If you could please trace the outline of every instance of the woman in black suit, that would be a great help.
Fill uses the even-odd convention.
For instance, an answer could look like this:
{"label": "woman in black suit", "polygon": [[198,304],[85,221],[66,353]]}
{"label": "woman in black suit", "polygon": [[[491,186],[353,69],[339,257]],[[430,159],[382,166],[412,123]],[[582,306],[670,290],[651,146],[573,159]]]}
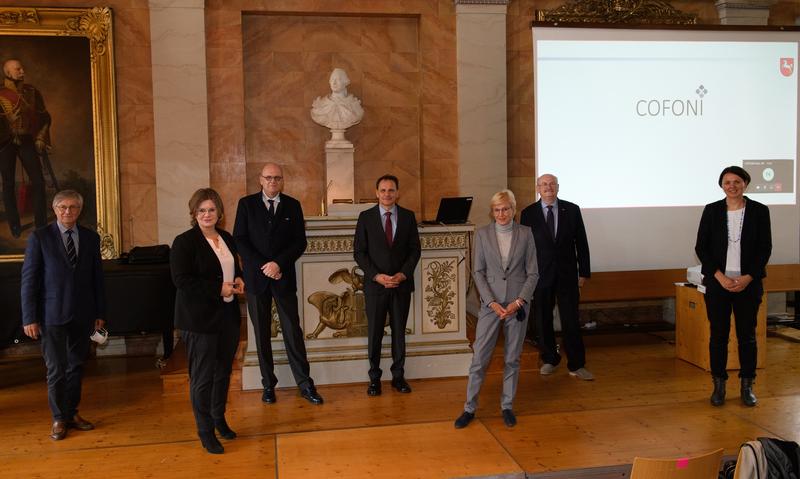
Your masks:
{"label": "woman in black suit", "polygon": [[757,401],[752,389],[756,373],[757,359],[756,331],[757,314],[763,293],[762,279],[766,276],[766,266],[772,251],[770,216],[767,206],[743,196],[751,177],[742,167],[731,166],[724,169],[719,177],[718,183],[726,195],[725,199],[706,205],[700,222],[695,249],[696,253],[702,264],[703,282],[706,287],[705,300],[711,330],[709,350],[714,390],[710,399],[712,405],[721,406],[725,400],[725,383],[728,377],[726,370],[731,310],[734,314],[740,364],[741,400],[747,406],[754,406]]}
{"label": "woman in black suit", "polygon": [[170,257],[172,279],[177,289],[175,309],[175,327],[181,331],[181,337],[186,345],[189,367],[191,401],[201,443],[209,453],[220,454],[225,450],[215,435],[214,428],[224,439],[233,439],[237,435],[227,424],[224,415],[232,365],[240,335],[240,314],[235,295],[243,293],[244,285],[234,240],[229,233],[217,227],[224,214],[221,198],[214,189],[204,188],[196,191],[189,202],[192,228],[176,237],[173,244]]}

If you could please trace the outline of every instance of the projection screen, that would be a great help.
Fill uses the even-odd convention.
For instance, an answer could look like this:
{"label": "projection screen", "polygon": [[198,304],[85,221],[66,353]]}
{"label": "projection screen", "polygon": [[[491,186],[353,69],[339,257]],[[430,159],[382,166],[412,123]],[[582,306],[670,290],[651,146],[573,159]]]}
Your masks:
{"label": "projection screen", "polygon": [[717,182],[720,171],[728,165],[742,166],[753,177],[746,196],[770,206],[774,249],[770,264],[797,263],[800,259],[800,212],[797,194],[798,79],[797,70],[799,32],[706,30],[638,30],[533,26],[536,173],[554,173],[559,179],[561,198],[581,205],[590,243],[593,271],[606,271],[682,268],[698,263],[693,250],[703,205],[725,197]]}

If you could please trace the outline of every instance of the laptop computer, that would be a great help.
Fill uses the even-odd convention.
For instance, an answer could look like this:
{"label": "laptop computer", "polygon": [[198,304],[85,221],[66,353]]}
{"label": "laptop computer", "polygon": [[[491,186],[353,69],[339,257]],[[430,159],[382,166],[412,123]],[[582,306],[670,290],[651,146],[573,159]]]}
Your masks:
{"label": "laptop computer", "polygon": [[448,224],[463,224],[468,222],[469,214],[473,199],[473,197],[447,197],[441,199],[437,214],[436,220],[432,221],[424,221],[421,223],[427,225]]}

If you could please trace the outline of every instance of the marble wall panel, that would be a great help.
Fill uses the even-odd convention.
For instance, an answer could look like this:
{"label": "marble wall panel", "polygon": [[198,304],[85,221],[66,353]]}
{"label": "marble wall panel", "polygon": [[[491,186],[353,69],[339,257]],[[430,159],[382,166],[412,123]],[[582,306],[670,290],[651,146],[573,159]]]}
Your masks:
{"label": "marble wall panel", "polygon": [[[257,189],[250,179],[257,169],[250,161],[258,163],[266,151],[280,162],[303,165],[304,189],[297,194],[308,214],[318,214],[321,192],[317,192],[324,160],[323,145],[330,133],[311,121],[307,114],[313,99],[328,92],[328,76],[333,67],[343,67],[352,81],[348,91],[361,98],[368,119],[347,131],[347,138],[355,143],[356,197],[374,197],[374,178],[388,172],[398,174],[403,185],[403,205],[420,210],[429,202],[422,193],[421,175],[427,162],[457,157],[456,121],[452,115],[439,115],[438,121],[452,121],[451,125],[434,125],[432,131],[452,145],[437,145],[438,150],[426,151],[430,145],[423,145],[420,130],[427,126],[421,112],[427,105],[455,107],[455,27],[454,6],[450,0],[336,0],[321,2],[314,0],[236,0],[228,1],[210,0],[206,3],[209,76],[227,75],[228,79],[209,79],[209,108],[212,163],[219,154],[236,154],[236,134],[218,130],[237,128],[240,116],[245,137],[240,149],[247,162],[248,178],[241,180],[241,190]],[[271,116],[271,109],[294,106],[297,98],[303,103],[305,118],[298,134],[290,134],[275,123],[263,119]],[[236,74],[225,73],[224,66],[228,55],[244,58],[239,68],[242,103],[240,112],[225,120],[215,119],[218,109],[238,109]],[[299,73],[303,91],[298,95],[294,87],[281,86],[265,92],[270,78],[283,73]],[[428,99],[422,96],[424,82],[421,65],[423,56],[433,59],[430,71],[441,70],[427,81],[445,83],[443,87],[430,86]],[[242,37],[238,46],[224,35],[237,27],[237,20]],[[437,180],[457,189],[457,171],[450,177]],[[423,21],[426,25],[425,48],[421,39],[420,26]],[[426,165],[430,171],[444,172],[432,164]],[[231,94],[235,99],[227,104],[222,100]],[[226,53],[223,44],[236,51]],[[212,167],[212,186],[217,181]],[[430,201],[435,212],[437,198]],[[292,119],[291,129],[299,128]]]}

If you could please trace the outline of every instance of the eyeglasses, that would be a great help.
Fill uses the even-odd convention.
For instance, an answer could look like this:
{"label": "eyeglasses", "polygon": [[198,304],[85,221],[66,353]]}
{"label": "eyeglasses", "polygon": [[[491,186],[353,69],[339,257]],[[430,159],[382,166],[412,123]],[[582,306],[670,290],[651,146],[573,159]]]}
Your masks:
{"label": "eyeglasses", "polygon": [[81,207],[76,205],[68,205],[70,206],[63,205],[59,205],[55,207],[62,213],[69,211],[78,211],[82,208]]}
{"label": "eyeglasses", "polygon": [[512,210],[512,208],[510,207],[503,207],[501,208],[492,208],[493,213],[497,214],[502,213],[506,213]]}
{"label": "eyeglasses", "polygon": [[212,208],[204,209],[206,208],[201,208],[197,210],[197,214],[200,215],[206,214],[207,213],[212,214],[217,212],[217,210],[216,208]]}
{"label": "eyeglasses", "polygon": [[279,182],[283,180],[283,177],[281,176],[262,176],[264,175],[260,176],[267,182]]}

